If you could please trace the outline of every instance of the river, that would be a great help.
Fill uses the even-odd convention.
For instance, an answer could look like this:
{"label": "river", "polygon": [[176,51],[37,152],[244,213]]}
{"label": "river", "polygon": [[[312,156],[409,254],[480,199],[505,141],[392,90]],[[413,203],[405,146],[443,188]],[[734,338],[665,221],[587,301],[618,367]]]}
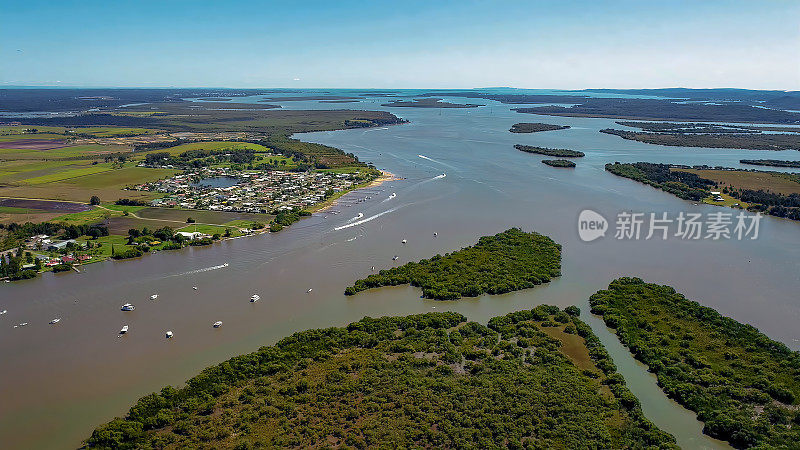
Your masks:
{"label": "river", "polygon": [[[346,195],[332,208],[295,224],[279,233],[230,240],[205,248],[192,248],[146,256],[141,259],[90,265],[80,274],[47,274],[39,279],[0,285],[0,331],[0,440],[5,448],[74,448],[98,425],[124,413],[136,399],[167,384],[178,385],[208,366],[269,344],[298,330],[343,325],[366,316],[399,315],[452,309],[484,324],[489,318],[544,303],[565,306],[575,304],[605,344],[650,419],[689,448],[721,448],[725,445],[701,434],[702,424],[658,390],[654,377],[635,361],[599,319],[588,313],[588,297],[616,277],[630,274],[675,287],[679,292],[740,321],[750,323],[796,350],[800,345],[800,298],[800,224],[767,216],[761,223],[759,239],[707,241],[657,240],[619,241],[610,236],[587,244],[577,237],[577,216],[586,207],[611,217],[624,210],[648,212],[719,211],[715,206],[696,205],[602,170],[607,161],[640,161],[737,166],[739,158],[792,158],[788,152],[662,147],[630,141],[597,132],[613,125],[613,120],[522,115],[509,109],[516,106],[469,98],[488,107],[465,109],[388,108],[411,123],[387,127],[301,134],[295,137],[338,147],[403,178]],[[409,287],[383,288],[345,298],[343,288],[372,271],[457,249],[513,226],[545,233],[563,245],[563,276],[542,287],[503,295],[443,302],[421,299],[419,290]],[[539,163],[542,157],[514,150],[514,143],[577,149],[587,153],[575,169],[555,169]],[[379,109],[384,99],[369,99],[359,103],[285,102],[287,108]],[[511,124],[524,121],[571,125],[567,130],[529,134],[509,134]],[[119,311],[125,301],[138,306],[134,312]],[[131,331],[120,339],[116,333],[127,323]],[[248,302],[253,292],[261,295],[259,303]],[[62,317],[61,324],[47,325],[53,317]],[[167,329],[174,332],[174,339],[163,339]],[[222,328],[211,328],[216,320],[223,320]],[[22,321],[29,326],[12,328]]]}

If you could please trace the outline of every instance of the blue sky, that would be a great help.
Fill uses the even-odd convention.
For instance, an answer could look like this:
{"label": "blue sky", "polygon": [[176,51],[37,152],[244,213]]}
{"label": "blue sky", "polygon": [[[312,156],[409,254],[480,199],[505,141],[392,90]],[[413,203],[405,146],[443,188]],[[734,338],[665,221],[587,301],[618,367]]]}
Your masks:
{"label": "blue sky", "polygon": [[18,1],[0,0],[0,85],[287,87],[460,88],[495,86],[550,88],[734,87],[762,89],[800,89],[800,1],[470,1],[193,1],[173,0],[151,1]]}

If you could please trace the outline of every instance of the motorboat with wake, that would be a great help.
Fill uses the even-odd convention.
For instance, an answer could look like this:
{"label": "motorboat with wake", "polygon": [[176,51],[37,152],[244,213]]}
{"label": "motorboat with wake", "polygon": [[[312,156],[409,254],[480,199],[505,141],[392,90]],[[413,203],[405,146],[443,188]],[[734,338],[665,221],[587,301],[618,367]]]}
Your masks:
{"label": "motorboat with wake", "polygon": [[223,322],[221,321],[215,321],[213,325],[214,328],[219,328],[221,327]]}
{"label": "motorboat with wake", "polygon": [[122,312],[123,311],[131,311],[135,310],[135,306],[133,304],[127,303],[121,307]]}
{"label": "motorboat with wake", "polygon": [[59,323],[61,320],[61,318],[54,318],[48,323],[51,324],[51,325]]}
{"label": "motorboat with wake", "polygon": [[260,300],[260,296],[257,294],[253,294],[250,298],[250,302],[258,302],[256,301]]}
{"label": "motorboat with wake", "polygon": [[128,325],[124,325],[119,332],[120,335],[126,334],[128,332],[129,328],[129,326]]}

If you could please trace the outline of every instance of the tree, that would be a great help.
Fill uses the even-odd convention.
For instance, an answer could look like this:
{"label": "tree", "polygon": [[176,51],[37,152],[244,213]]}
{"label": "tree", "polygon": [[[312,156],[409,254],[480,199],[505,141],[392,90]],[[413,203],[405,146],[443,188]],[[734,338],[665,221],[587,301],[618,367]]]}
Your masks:
{"label": "tree", "polygon": [[90,201],[90,205],[99,205],[100,203],[100,198],[97,196],[95,195],[91,197]]}

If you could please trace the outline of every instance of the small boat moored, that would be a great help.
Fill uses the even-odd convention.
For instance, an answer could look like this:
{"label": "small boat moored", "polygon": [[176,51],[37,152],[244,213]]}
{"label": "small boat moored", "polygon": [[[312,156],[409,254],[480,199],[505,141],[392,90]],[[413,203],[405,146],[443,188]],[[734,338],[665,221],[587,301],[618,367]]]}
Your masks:
{"label": "small boat moored", "polygon": [[129,327],[128,325],[124,325],[119,332],[120,335],[128,333]]}
{"label": "small boat moored", "polygon": [[216,321],[213,325],[214,328],[218,328],[222,326],[222,321]]}
{"label": "small boat moored", "polygon": [[257,294],[253,294],[250,299],[250,302],[256,302],[256,301],[260,300],[260,296]]}
{"label": "small boat moored", "polygon": [[61,320],[61,318],[54,318],[48,323],[51,324],[56,324],[60,322]]}
{"label": "small boat moored", "polygon": [[307,293],[311,293],[313,289],[311,288],[310,287],[307,291]]}
{"label": "small boat moored", "polygon": [[166,337],[167,339],[171,339],[173,336],[173,332],[171,331],[167,331],[166,333]]}
{"label": "small boat moored", "polygon": [[158,298],[158,294],[154,294],[150,296],[151,301],[152,300],[156,300]]}
{"label": "small boat moored", "polygon": [[392,259],[394,261],[398,259],[399,258],[396,254]]}
{"label": "small boat moored", "polygon": [[406,244],[407,242],[406,238],[405,240],[404,238],[401,242],[403,243],[401,244]]}
{"label": "small boat moored", "polygon": [[125,303],[121,308],[122,311],[131,311],[135,310],[135,306],[129,303]]}
{"label": "small boat moored", "polygon": [[194,290],[198,290],[198,287],[197,286],[193,286],[192,289]]}
{"label": "small boat moored", "polygon": [[7,313],[7,310],[2,310],[1,312],[0,310],[0,315],[3,315]]}

